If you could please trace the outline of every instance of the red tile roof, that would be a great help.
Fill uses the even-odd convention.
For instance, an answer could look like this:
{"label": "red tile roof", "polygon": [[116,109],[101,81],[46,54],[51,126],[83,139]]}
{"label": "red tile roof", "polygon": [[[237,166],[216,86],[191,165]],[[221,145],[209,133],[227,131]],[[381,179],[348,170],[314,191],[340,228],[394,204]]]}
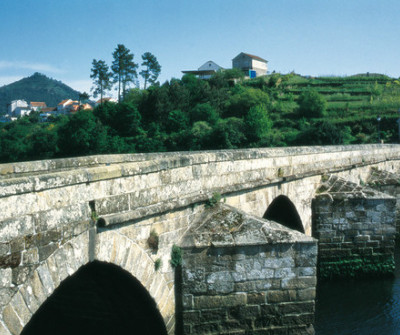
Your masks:
{"label": "red tile roof", "polygon": [[30,105],[33,107],[45,107],[43,108],[47,107],[45,102],[30,102]]}

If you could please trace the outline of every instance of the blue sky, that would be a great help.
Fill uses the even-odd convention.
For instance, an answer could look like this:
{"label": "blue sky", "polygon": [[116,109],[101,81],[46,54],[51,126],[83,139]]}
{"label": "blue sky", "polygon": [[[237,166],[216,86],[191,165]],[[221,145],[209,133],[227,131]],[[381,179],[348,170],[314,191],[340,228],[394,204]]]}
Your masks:
{"label": "blue sky", "polygon": [[118,44],[123,44],[135,54],[134,60],[140,63],[142,54],[148,50],[157,57],[162,67],[160,82],[182,76],[181,70],[196,69],[208,60],[212,60],[221,66],[229,68],[234,57],[242,51],[256,55],[268,60],[269,70],[284,73],[292,71],[306,75],[348,75],[364,72],[379,72],[395,77],[400,77],[400,1],[395,0],[200,0],[22,0],[0,0],[0,86],[4,85],[38,72],[63,82],[80,91],[89,91],[91,87],[90,71],[92,59],[102,59],[111,65],[112,53]]}

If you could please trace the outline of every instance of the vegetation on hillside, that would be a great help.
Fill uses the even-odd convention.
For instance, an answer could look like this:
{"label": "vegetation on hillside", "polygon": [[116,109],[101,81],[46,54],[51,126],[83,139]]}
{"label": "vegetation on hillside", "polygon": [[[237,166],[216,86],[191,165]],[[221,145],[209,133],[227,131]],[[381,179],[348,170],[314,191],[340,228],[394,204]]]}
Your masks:
{"label": "vegetation on hillside", "polygon": [[[201,80],[191,75],[185,75],[180,79],[172,79],[161,85],[155,84],[146,89],[130,89],[121,103],[104,103],[92,111],[81,111],[70,117],[63,116],[46,123],[38,123],[34,113],[17,121],[0,126],[0,158],[2,162],[109,153],[172,151],[306,145],[322,145],[378,142],[379,137],[386,142],[397,141],[397,121],[400,104],[400,81],[381,75],[307,78],[294,74],[275,74],[250,80],[232,79],[242,76],[233,69],[215,74],[210,80]],[[377,116],[381,119],[378,126]]]}
{"label": "vegetation on hillside", "polygon": [[33,75],[8,85],[0,87],[0,114],[3,114],[7,113],[7,105],[13,100],[21,99],[25,100],[29,103],[31,101],[36,101],[45,102],[48,107],[55,107],[61,100],[68,99],[78,100],[79,96],[79,92],[74,90],[68,86],[57,80],[51,79],[40,73],[34,73]]}

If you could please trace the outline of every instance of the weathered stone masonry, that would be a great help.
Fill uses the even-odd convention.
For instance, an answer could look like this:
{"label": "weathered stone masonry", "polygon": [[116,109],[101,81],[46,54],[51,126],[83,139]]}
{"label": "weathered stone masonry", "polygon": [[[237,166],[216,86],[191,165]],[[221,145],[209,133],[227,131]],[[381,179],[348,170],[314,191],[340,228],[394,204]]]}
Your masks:
{"label": "weathered stone masonry", "polygon": [[250,216],[227,205],[220,205],[211,210],[206,210],[204,214],[186,235],[182,244],[183,248],[182,282],[183,288],[183,321],[185,334],[305,334],[311,332],[314,318],[314,305],[316,281],[317,241],[300,233],[293,231],[273,222]]}
{"label": "weathered stone masonry", "polygon": [[[0,334],[19,334],[32,315],[61,282],[92,259],[116,263],[139,279],[156,301],[170,334],[174,333],[174,272],[169,263],[172,244],[179,244],[187,231],[202,212],[202,204],[215,192],[222,194],[227,203],[256,216],[262,216],[273,198],[279,195],[286,195],[297,208],[307,234],[311,235],[311,200],[320,182],[320,176],[325,173],[339,174],[350,180],[366,180],[372,166],[393,173],[399,169],[400,147],[396,145],[368,145],[361,146],[313,147],[215,151],[209,152],[145,154],[96,156],[0,165]],[[156,253],[148,247],[147,240],[151,230],[155,230],[161,239]],[[90,233],[92,217],[101,217],[106,226],[94,235]],[[161,269],[155,274],[154,261],[162,259]]]}
{"label": "weathered stone masonry", "polygon": [[332,175],[322,177],[323,182],[317,191],[317,195],[313,201],[314,236],[319,239],[318,265],[319,277],[323,279],[339,277],[353,277],[390,274],[394,272],[394,250],[396,230],[396,199],[386,194],[375,191],[369,188],[358,185]]}

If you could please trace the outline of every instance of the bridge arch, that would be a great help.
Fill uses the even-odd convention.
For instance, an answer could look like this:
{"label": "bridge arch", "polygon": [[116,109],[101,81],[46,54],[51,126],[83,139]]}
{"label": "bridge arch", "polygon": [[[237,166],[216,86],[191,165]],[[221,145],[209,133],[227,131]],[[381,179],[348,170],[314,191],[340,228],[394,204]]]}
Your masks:
{"label": "bridge arch", "polygon": [[[89,233],[85,232],[62,245],[34,270],[32,274],[19,289],[5,308],[0,318],[0,333],[11,334],[20,334],[36,313],[46,302],[56,289],[79,273],[79,269],[89,265]],[[173,333],[175,314],[175,298],[173,285],[169,285],[163,274],[159,271],[155,271],[154,262],[146,252],[127,237],[112,231],[108,231],[97,235],[95,256],[97,263],[108,264],[112,266],[118,266],[120,270],[130,274],[153,299],[156,307],[160,313],[169,334]]]}
{"label": "bridge arch", "polygon": [[21,335],[38,334],[76,334],[80,333],[87,334],[125,334],[129,333],[152,334],[167,334],[163,320],[154,301],[141,283],[125,270],[115,264],[93,261],[81,267],[76,273],[64,280],[33,316],[24,329]]}
{"label": "bridge arch", "polygon": [[287,227],[298,231],[305,234],[305,230],[303,225],[299,214],[295,206],[291,200],[286,196],[284,195],[280,195],[274,199],[268,207],[266,211],[263,216],[263,218],[275,221]]}

